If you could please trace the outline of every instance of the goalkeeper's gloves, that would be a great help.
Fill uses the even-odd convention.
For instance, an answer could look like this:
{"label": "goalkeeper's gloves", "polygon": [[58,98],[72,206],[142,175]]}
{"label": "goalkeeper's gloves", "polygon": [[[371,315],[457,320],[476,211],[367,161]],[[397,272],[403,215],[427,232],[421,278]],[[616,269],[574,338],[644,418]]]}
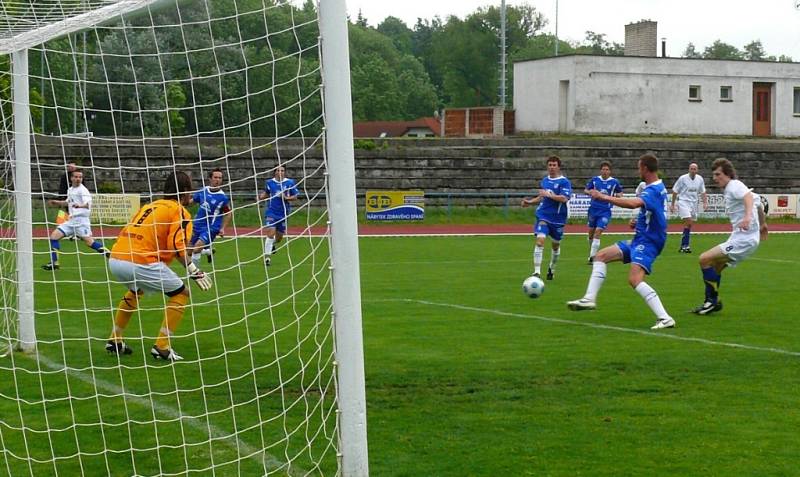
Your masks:
{"label": "goalkeeper's gloves", "polygon": [[193,263],[189,263],[186,268],[190,278],[193,279],[202,290],[206,291],[212,288],[213,283],[209,275],[206,274],[202,271]]}

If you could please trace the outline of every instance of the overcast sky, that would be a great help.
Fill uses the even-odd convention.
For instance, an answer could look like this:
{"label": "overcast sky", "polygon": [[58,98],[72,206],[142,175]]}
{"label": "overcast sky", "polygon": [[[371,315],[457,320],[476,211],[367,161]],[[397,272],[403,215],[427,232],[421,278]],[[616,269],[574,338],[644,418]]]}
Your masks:
{"label": "overcast sky", "polygon": [[[680,56],[689,42],[694,43],[699,52],[718,38],[739,48],[755,39],[760,39],[768,54],[777,56],[781,54],[789,55],[796,61],[800,61],[800,11],[794,7],[799,0],[558,0],[558,32],[560,38],[577,41],[583,40],[587,30],[606,34],[609,41],[624,43],[624,25],[642,19],[658,21],[658,37],[667,37],[667,53],[671,56]],[[360,10],[371,26],[375,26],[387,16],[394,16],[404,20],[411,29],[418,17],[430,19],[437,15],[443,18],[452,15],[463,17],[482,6],[500,5],[500,1],[462,0],[346,0],[349,14],[355,18]],[[530,4],[548,19],[547,31],[554,32],[556,0],[507,0],[508,5]]]}

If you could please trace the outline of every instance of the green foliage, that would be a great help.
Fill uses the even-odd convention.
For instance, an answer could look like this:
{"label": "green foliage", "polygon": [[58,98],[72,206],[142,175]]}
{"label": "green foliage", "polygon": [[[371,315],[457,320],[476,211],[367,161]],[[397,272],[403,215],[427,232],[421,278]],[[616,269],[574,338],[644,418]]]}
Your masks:
{"label": "green foliage", "polygon": [[350,51],[353,106],[353,115],[355,121],[380,120],[406,120],[431,115],[438,105],[436,92],[421,63],[410,54],[400,52],[391,40],[374,29],[356,24],[350,24]]}
{"label": "green foliage", "polygon": [[376,150],[377,146],[374,140],[368,139],[355,139],[354,142],[354,148],[362,150]]}
{"label": "green foliage", "polygon": [[115,182],[102,182],[97,185],[97,193],[107,193],[111,194],[115,193],[119,193],[122,191],[119,183]]}
{"label": "green foliage", "polygon": [[703,58],[712,59],[744,59],[744,53],[734,46],[723,42],[720,40],[716,40],[713,44],[705,48],[703,54]]}

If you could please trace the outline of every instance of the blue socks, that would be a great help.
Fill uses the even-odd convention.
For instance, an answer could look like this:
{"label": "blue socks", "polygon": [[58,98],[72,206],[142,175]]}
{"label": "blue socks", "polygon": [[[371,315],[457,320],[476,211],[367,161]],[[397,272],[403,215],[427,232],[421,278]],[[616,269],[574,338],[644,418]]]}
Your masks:
{"label": "blue socks", "polygon": [[60,242],[57,240],[52,240],[51,238],[50,242],[51,252],[51,263],[57,263],[58,261],[58,250],[60,250]]}
{"label": "blue socks", "polygon": [[705,301],[714,304],[716,304],[718,300],[718,291],[721,280],[721,275],[712,267],[702,269],[703,278],[705,285]]}
{"label": "blue socks", "polygon": [[684,227],[681,242],[681,248],[684,248],[689,247],[690,241],[690,236],[691,230],[692,229]]}
{"label": "blue socks", "polygon": [[92,249],[98,252],[103,253],[103,246],[99,241],[95,240],[90,246]]}

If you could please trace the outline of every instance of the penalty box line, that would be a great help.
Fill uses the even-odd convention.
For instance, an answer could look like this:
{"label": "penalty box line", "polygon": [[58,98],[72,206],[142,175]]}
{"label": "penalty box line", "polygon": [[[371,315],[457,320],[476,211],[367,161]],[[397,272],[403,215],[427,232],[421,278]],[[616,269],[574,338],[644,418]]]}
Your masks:
{"label": "penalty box line", "polygon": [[618,326],[555,318],[529,314],[525,314],[454,304],[412,299],[388,299],[383,301],[390,301],[412,303],[430,306],[449,308],[466,311],[484,313],[513,318],[534,319],[540,321],[585,327],[596,329],[629,333],[687,342],[745,350],[765,352],[784,355],[800,357],[800,352],[777,348],[763,347],[751,345],[718,341],[701,338],[681,336],[660,332],[622,327]]}
{"label": "penalty box line", "polygon": [[293,476],[306,475],[306,471],[283,462],[264,450],[260,450],[244,442],[233,434],[228,434],[220,428],[208,422],[195,422],[199,419],[182,415],[179,410],[171,406],[159,403],[154,400],[147,399],[128,393],[120,386],[80,371],[66,367],[64,364],[54,361],[38,352],[32,357],[52,371],[63,371],[85,383],[107,392],[123,397],[127,401],[157,411],[174,419],[179,420],[196,431],[202,432],[209,435],[209,439],[213,439],[224,443],[240,455],[244,454],[266,468],[268,472],[286,469],[287,475]]}

